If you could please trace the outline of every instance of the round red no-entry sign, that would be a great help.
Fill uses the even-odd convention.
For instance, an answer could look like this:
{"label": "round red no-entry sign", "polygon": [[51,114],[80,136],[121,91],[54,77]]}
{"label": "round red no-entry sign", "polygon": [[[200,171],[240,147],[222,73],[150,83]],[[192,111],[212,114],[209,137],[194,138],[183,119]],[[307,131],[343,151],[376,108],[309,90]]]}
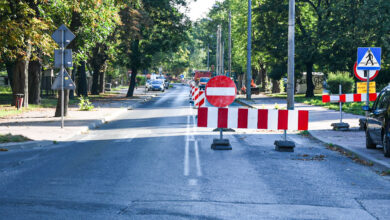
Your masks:
{"label": "round red no-entry sign", "polygon": [[206,91],[206,98],[209,103],[216,107],[225,107],[229,105],[234,102],[236,95],[237,91],[235,83],[228,77],[224,76],[220,75],[222,76],[217,76],[210,79],[206,86],[205,93]]}
{"label": "round red no-entry sign", "polygon": [[[357,70],[357,62],[355,62],[354,67],[354,73],[356,77],[362,81],[367,81],[368,76],[364,74],[364,70]],[[369,71],[370,81],[371,81],[378,75],[379,71],[380,70],[369,70],[368,73]]]}

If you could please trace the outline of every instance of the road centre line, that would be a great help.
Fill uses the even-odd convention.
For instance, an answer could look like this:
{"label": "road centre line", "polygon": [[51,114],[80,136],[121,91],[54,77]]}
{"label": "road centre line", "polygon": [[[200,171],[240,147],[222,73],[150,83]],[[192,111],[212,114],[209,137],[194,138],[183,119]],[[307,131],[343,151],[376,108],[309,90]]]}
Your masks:
{"label": "road centre line", "polygon": [[184,176],[188,176],[189,174],[189,138],[190,130],[189,125],[190,121],[190,117],[191,116],[187,115],[187,120],[186,135],[185,146],[184,163]]}

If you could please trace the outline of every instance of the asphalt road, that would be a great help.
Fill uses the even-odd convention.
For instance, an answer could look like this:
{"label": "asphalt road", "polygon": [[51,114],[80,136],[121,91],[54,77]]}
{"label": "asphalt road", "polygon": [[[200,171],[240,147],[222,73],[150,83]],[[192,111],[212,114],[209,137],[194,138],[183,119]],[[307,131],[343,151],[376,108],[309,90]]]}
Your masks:
{"label": "asphalt road", "polygon": [[388,177],[380,176],[370,168],[354,162],[350,159],[336,152],[326,149],[324,145],[312,139],[296,134],[289,135],[290,139],[296,142],[297,146],[294,153],[278,152],[274,150],[273,142],[281,138],[281,134],[276,132],[240,130],[226,135],[233,147],[233,151],[214,151],[209,148],[213,139],[219,134],[208,129],[195,127],[195,110],[190,107],[188,100],[189,88],[181,85],[176,85],[165,93],[161,93],[157,98],[123,114],[116,120],[66,142],[57,144],[45,149],[5,152],[0,154],[0,219],[390,219],[390,181]]}

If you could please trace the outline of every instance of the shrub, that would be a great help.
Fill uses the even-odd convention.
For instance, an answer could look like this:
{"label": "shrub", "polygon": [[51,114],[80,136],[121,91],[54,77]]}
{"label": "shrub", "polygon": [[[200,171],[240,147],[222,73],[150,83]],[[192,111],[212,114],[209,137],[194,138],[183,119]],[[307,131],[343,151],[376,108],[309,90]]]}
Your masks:
{"label": "shrub", "polygon": [[330,91],[331,94],[338,94],[339,92],[339,86],[341,83],[342,87],[342,93],[352,93],[354,89],[354,81],[353,77],[350,77],[348,72],[337,72],[335,73],[330,73],[328,76],[327,83],[327,87]]}
{"label": "shrub", "polygon": [[94,108],[93,104],[89,101],[87,97],[80,96],[79,99],[80,100],[79,105],[79,110],[82,111],[89,111],[93,109]]}
{"label": "shrub", "polygon": [[138,75],[136,77],[136,81],[138,82],[138,86],[145,85],[146,79],[144,76]]}

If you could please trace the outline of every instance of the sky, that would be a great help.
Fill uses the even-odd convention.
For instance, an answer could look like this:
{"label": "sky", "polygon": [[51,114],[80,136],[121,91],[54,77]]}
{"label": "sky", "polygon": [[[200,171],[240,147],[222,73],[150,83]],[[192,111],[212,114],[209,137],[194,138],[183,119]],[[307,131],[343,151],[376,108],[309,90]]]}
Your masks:
{"label": "sky", "polygon": [[[187,14],[193,22],[194,21],[195,21],[206,16],[206,15],[217,0],[203,0],[198,0],[195,2],[192,0],[190,4],[188,6],[189,12],[187,12]],[[220,0],[218,0],[218,1],[222,1]]]}

